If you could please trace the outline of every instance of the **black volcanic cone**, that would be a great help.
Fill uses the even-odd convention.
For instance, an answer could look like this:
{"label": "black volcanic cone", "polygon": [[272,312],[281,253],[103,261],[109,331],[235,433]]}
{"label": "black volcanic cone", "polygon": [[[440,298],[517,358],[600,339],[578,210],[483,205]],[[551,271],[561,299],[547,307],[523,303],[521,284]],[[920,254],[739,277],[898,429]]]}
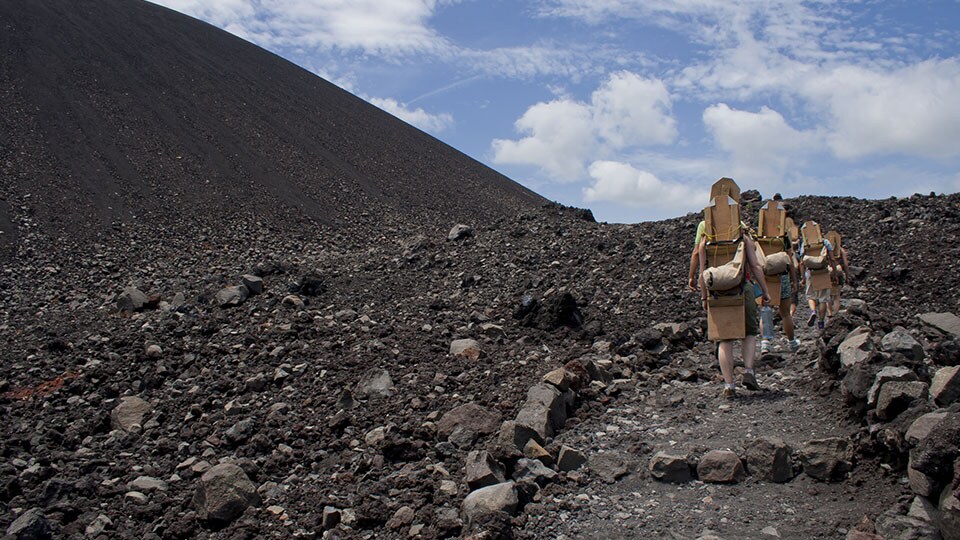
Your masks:
{"label": "black volcanic cone", "polygon": [[262,49],[207,24],[153,4],[129,0],[13,0],[0,2],[0,190],[0,242],[9,247],[16,237],[15,215],[26,210],[33,224],[71,239],[101,236],[112,224],[146,221],[176,229],[189,220],[211,223],[238,213],[262,217],[267,225],[284,227],[313,222],[366,230],[388,224],[418,223],[448,225],[455,220],[492,220],[545,202],[543,198],[459,152],[326,81]]}

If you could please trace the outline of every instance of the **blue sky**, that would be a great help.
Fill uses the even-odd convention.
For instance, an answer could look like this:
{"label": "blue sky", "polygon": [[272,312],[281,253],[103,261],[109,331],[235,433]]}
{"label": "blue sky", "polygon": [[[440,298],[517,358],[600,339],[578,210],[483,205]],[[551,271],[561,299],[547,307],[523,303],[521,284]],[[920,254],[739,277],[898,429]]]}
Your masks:
{"label": "blue sky", "polygon": [[931,1],[649,0],[155,0],[164,5],[214,24],[291,60],[414,125],[549,198],[568,205],[591,208],[600,221],[631,222],[672,217],[704,208],[710,184],[721,176],[733,176],[743,189],[756,188],[763,193],[845,195],[873,198],[960,190],[960,0]]}

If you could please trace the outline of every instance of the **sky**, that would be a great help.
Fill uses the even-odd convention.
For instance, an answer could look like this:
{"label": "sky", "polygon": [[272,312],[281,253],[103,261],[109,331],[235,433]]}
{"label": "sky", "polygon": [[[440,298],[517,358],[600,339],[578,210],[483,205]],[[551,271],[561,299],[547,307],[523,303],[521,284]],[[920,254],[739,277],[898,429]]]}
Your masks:
{"label": "sky", "polygon": [[764,195],[848,195],[871,198],[960,191],[960,0],[921,1],[681,0],[153,0],[157,3],[213,24],[288,59],[415,126],[546,197],[563,204],[591,209],[599,221],[629,223],[673,217],[703,210],[711,184],[722,175],[734,178],[743,189],[758,189]]}

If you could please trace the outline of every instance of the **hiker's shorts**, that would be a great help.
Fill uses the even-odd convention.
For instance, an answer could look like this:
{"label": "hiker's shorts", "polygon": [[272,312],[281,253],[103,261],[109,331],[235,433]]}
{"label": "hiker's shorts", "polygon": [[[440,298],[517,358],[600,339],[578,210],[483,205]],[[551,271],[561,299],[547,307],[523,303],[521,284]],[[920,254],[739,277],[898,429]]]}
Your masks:
{"label": "hiker's shorts", "polygon": [[830,289],[825,289],[818,291],[811,291],[809,281],[808,282],[806,292],[806,296],[809,301],[811,299],[817,302],[829,302],[831,297],[830,293]]}
{"label": "hiker's shorts", "polygon": [[757,286],[751,282],[748,282],[744,288],[745,316],[745,336],[755,336],[759,334],[759,324],[755,290]]}

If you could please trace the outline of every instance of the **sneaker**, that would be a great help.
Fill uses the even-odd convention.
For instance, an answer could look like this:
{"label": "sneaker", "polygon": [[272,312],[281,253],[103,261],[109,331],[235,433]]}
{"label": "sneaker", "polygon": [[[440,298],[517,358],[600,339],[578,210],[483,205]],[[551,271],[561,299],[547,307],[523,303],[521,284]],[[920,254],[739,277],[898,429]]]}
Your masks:
{"label": "sneaker", "polygon": [[742,376],[741,384],[748,390],[756,391],[761,390],[759,386],[754,373],[744,372]]}
{"label": "sneaker", "polygon": [[770,350],[770,341],[765,339],[761,341],[760,352],[763,354],[768,353]]}
{"label": "sneaker", "polygon": [[824,329],[825,325],[825,324],[823,320],[819,320],[818,322],[817,320],[817,326],[820,330]]}
{"label": "sneaker", "polygon": [[812,327],[813,325],[816,321],[817,320],[817,316],[815,312],[811,313],[806,323],[808,327]]}
{"label": "sneaker", "polygon": [[736,391],[734,388],[724,387],[721,395],[723,399],[728,399],[728,400],[736,398]]}
{"label": "sneaker", "polygon": [[788,347],[791,352],[795,352],[799,350],[800,346],[800,342],[799,339],[795,338],[792,340],[788,341]]}

